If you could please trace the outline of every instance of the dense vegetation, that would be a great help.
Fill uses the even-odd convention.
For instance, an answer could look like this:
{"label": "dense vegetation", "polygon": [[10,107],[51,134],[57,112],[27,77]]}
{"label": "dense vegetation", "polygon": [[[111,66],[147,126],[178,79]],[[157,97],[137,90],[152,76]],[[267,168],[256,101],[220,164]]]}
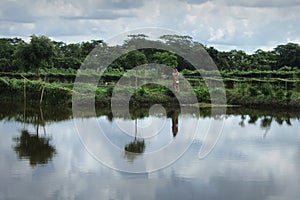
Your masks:
{"label": "dense vegetation", "polygon": [[[77,72],[87,56],[95,47],[117,52],[119,47],[115,46],[108,46],[103,40],[94,40],[86,42],[71,44],[54,41],[44,36],[38,36],[32,35],[30,42],[26,42],[19,38],[0,38],[0,91],[2,101],[18,100],[23,101],[24,88],[26,88],[27,98],[34,101],[38,100],[42,89],[46,89],[44,99],[49,103],[70,103],[73,85]],[[189,36],[165,35],[157,43],[185,47],[190,50],[193,55],[199,54],[199,50],[195,44],[201,45],[211,57],[220,71],[223,79],[213,81],[225,81],[227,99],[230,104],[253,106],[288,106],[293,107],[300,106],[300,48],[299,44],[290,43],[276,46],[272,51],[257,50],[251,55],[241,50],[219,51],[213,47],[206,47],[194,41]],[[160,63],[176,68],[189,80],[199,101],[206,103],[210,103],[209,91],[200,75],[213,75],[215,72],[203,67],[203,71],[196,70],[189,62],[174,53],[155,49],[142,49],[127,52],[112,63],[102,76],[103,80],[96,89],[96,99],[98,103],[110,104],[110,98],[114,84],[131,68],[147,63]],[[168,102],[175,102],[172,92],[162,87],[152,85],[140,88],[135,93],[134,100],[141,103]],[[129,47],[140,41],[147,42],[147,35],[129,35],[122,47]],[[88,76],[98,75],[96,71],[85,75]]]}

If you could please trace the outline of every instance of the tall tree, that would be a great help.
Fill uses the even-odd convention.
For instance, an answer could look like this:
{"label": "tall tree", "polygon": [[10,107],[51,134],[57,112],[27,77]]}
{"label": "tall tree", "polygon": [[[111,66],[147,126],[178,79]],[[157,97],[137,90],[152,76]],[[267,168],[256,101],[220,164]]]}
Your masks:
{"label": "tall tree", "polygon": [[19,46],[15,54],[17,58],[18,64],[23,66],[25,70],[35,70],[38,75],[39,73],[39,69],[42,67],[46,67],[53,66],[52,59],[54,55],[54,45],[52,41],[48,38],[45,36],[39,36],[31,35],[31,40],[29,44],[26,43]]}
{"label": "tall tree", "polygon": [[276,55],[271,51],[264,51],[260,49],[258,49],[252,56],[252,65],[254,65],[260,70],[268,70],[272,69],[276,66],[277,60]]}
{"label": "tall tree", "polygon": [[125,54],[126,55],[121,58],[121,64],[124,69],[124,70],[131,69],[140,65],[145,64],[147,63],[147,59],[143,52],[137,50],[133,50]]}
{"label": "tall tree", "polygon": [[206,48],[206,50],[211,57],[218,68],[220,70],[229,70],[230,68],[229,64],[228,63],[228,53],[226,52],[221,52],[216,49],[213,47],[208,47],[210,48]]}
{"label": "tall tree", "polygon": [[299,44],[291,43],[290,43],[283,45],[278,45],[274,50],[275,55],[276,53],[277,59],[277,68],[280,68],[285,66],[294,67],[300,68],[300,48]]}
{"label": "tall tree", "polygon": [[153,56],[153,57],[156,62],[157,63],[166,65],[172,68],[177,68],[178,64],[177,60],[177,56],[172,52],[156,52]]}
{"label": "tall tree", "polygon": [[85,42],[81,43],[81,57],[84,59],[92,50],[98,46],[98,45],[103,44],[103,40],[91,40],[91,42],[87,41],[89,42]]}
{"label": "tall tree", "polygon": [[21,39],[17,38],[0,38],[0,71],[12,71],[16,69],[13,67],[14,53],[18,45],[25,42]]}

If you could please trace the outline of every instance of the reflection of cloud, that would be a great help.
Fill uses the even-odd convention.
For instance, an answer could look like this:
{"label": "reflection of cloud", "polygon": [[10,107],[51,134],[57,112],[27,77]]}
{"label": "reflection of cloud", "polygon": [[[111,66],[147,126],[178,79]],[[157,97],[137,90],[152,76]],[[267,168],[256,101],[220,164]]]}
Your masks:
{"label": "reflection of cloud", "polygon": [[[243,128],[239,126],[240,116],[229,116],[226,120],[224,130],[219,142],[210,155],[205,160],[198,160],[197,156],[203,135],[197,134],[198,143],[194,143],[187,153],[173,165],[154,173],[136,175],[117,172],[101,165],[85,151],[74,129],[73,121],[65,121],[46,126],[47,134],[51,135],[57,151],[56,157],[47,165],[43,168],[31,168],[26,160],[18,161],[12,148],[12,138],[18,135],[18,130],[23,126],[12,122],[0,123],[1,138],[0,143],[0,199],[36,199],[37,197],[45,199],[200,199],[250,199],[298,199],[299,195],[300,179],[299,168],[300,160],[300,138],[296,131],[300,124],[298,120],[292,120],[293,126],[272,124],[270,128],[270,133],[266,139],[262,138],[263,131],[258,125],[248,124]],[[201,118],[201,127],[208,127],[210,120]],[[185,138],[176,136],[176,141]],[[171,126],[170,120],[166,125]],[[170,137],[172,138],[171,130],[169,130]]]}
{"label": "reflection of cloud", "polygon": [[[268,138],[264,140],[262,137],[262,131],[259,127],[251,125],[243,128],[238,125],[239,117],[231,117],[227,118],[222,137],[210,156],[200,162],[195,161],[188,165],[183,165],[194,158],[188,157],[177,163],[181,167],[173,166],[176,171],[177,176],[187,178],[192,180],[196,177],[200,177],[204,185],[210,185],[208,192],[203,192],[208,195],[207,199],[266,199],[271,196],[275,196],[279,199],[296,199],[295,196],[300,193],[295,189],[295,185],[299,187],[299,177],[298,173],[299,157],[295,160],[295,155],[299,155],[300,151],[299,146],[299,137],[295,136],[295,129],[288,126],[282,127],[276,124],[272,125]],[[190,150],[196,153],[198,148],[194,147]]]}

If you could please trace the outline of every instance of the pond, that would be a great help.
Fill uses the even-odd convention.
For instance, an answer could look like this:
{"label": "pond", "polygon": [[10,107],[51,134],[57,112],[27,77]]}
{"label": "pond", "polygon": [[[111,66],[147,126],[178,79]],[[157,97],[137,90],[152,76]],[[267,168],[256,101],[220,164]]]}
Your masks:
{"label": "pond", "polygon": [[[0,199],[178,199],[298,199],[300,195],[300,135],[299,131],[300,123],[300,114],[295,111],[260,110],[236,108],[228,109],[226,114],[221,116],[224,122],[221,134],[216,144],[212,150],[205,158],[199,159],[199,151],[204,141],[205,134],[213,121],[218,120],[220,116],[212,116],[209,109],[200,110],[200,115],[188,114],[183,114],[177,109],[167,109],[166,113],[148,113],[148,110],[134,110],[131,118],[121,115],[113,116],[109,109],[97,108],[97,117],[85,117],[73,119],[71,109],[54,107],[34,108],[29,107],[25,108],[21,105],[0,105]],[[137,173],[125,172],[137,163],[144,164],[146,169],[150,163],[145,159],[149,153],[159,151],[170,143],[175,144],[171,152],[175,152],[186,138],[185,135],[190,127],[184,124],[188,120],[198,120],[200,127],[197,131],[189,148],[176,161],[151,172]],[[107,149],[95,139],[86,140],[75,123],[88,123],[96,120],[110,142],[123,153],[117,154],[107,154]],[[94,144],[105,156],[112,155],[112,163],[103,163],[91,149]],[[152,134],[143,129],[150,123],[154,129]],[[98,130],[87,126],[85,130],[87,135]],[[124,167],[124,171],[111,168]],[[169,155],[165,155],[161,158],[168,160]],[[120,124],[124,125],[126,130],[120,128]]]}

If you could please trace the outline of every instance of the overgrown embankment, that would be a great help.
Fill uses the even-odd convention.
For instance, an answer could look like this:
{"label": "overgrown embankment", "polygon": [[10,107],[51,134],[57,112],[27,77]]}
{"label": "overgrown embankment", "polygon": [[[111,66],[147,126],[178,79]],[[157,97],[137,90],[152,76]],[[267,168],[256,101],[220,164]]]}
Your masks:
{"label": "overgrown embankment", "polygon": [[[214,77],[216,72],[204,72],[185,70],[181,72],[182,76],[181,79],[185,78],[191,84],[193,91],[199,102],[204,103],[211,103],[210,94],[222,92],[219,88],[214,88],[208,89],[203,77],[204,75],[206,80],[218,82],[223,82],[226,89],[227,104],[240,105],[246,107],[283,107],[296,108],[300,107],[300,81],[298,77],[300,76],[300,71],[290,71],[286,72],[278,71],[244,72],[240,71],[232,72],[221,71],[222,77]],[[2,102],[23,102],[25,97],[27,102],[37,103],[42,99],[42,104],[63,104],[70,105],[72,101],[73,87],[77,71],[70,69],[65,70],[50,69],[41,72],[38,77],[35,73],[0,73],[0,94]],[[172,80],[167,79],[161,80],[163,84],[159,82],[156,84],[148,84],[137,88],[133,83],[122,90],[131,94],[130,104],[135,106],[159,103],[166,105],[180,104],[173,91],[161,85],[172,84]],[[100,81],[97,87],[87,84],[83,84],[82,89],[88,91],[95,91],[95,103],[102,105],[110,105],[113,92],[117,81],[126,74],[118,72],[105,72],[102,76]],[[189,103],[189,96],[182,84],[180,95],[183,103]],[[81,75],[87,78],[91,78],[99,76],[96,71]],[[134,80],[131,76],[127,80]],[[82,101],[86,100],[83,94]],[[42,89],[44,91],[42,96]]]}

